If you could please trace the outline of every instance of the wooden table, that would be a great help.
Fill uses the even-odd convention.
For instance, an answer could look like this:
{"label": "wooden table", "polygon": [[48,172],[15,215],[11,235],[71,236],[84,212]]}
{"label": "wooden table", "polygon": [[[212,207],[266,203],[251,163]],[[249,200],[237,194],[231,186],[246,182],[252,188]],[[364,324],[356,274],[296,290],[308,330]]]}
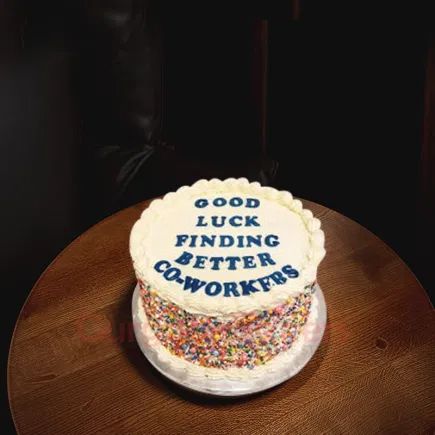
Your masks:
{"label": "wooden table", "polygon": [[11,345],[8,369],[8,384],[11,410],[19,434],[110,433],[185,433],[211,434],[246,433],[252,434],[317,433],[324,432],[352,434],[387,433],[430,433],[435,427],[435,319],[433,309],[425,292],[409,269],[390,248],[363,227],[336,212],[307,201],[303,201],[322,221],[326,236],[327,255],[320,268],[319,279],[327,300],[329,318],[325,336],[315,356],[296,377],[273,389],[249,398],[227,400],[198,396],[173,385],[154,370],[139,350],[132,332],[130,303],[135,280],[128,249],[129,232],[134,222],[148,203],[143,203],[120,212],[99,223],[77,239],[54,260],[35,285],[20,314]]}

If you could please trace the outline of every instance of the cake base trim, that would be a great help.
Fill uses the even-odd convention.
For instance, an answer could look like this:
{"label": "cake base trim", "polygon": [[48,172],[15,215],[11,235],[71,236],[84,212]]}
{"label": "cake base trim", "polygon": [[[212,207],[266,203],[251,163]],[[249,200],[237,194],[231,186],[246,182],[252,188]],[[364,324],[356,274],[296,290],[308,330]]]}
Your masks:
{"label": "cake base trim", "polygon": [[322,290],[318,285],[313,295],[310,314],[298,338],[289,350],[281,353],[265,364],[250,369],[244,368],[233,368],[223,369],[204,367],[190,362],[172,354],[164,347],[154,334],[148,322],[141,300],[139,288],[137,284],[132,300],[133,325],[137,341],[142,351],[152,365],[161,373],[174,382],[186,388],[203,393],[224,396],[236,396],[250,394],[270,388],[283,382],[297,374],[309,361],[320,344],[326,325],[326,305]]}

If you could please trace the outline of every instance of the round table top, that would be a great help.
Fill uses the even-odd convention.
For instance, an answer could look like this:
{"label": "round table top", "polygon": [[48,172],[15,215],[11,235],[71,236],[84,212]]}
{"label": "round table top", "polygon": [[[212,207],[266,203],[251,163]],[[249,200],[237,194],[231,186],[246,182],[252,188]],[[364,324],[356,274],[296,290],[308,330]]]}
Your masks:
{"label": "round table top", "polygon": [[434,428],[435,418],[435,333],[435,319],[432,306],[424,290],[409,269],[387,245],[360,225],[336,212],[308,201],[302,201],[321,220],[326,236],[327,254],[319,269],[318,278],[326,297],[329,318],[324,338],[314,357],[298,375],[277,387],[253,396],[236,399],[222,399],[197,395],[174,385],[156,372],[145,359],[134,339],[130,306],[135,279],[128,248],[129,233],[134,222],[149,202],[130,207],[100,222],[71,243],[48,267],[33,288],[19,316],[11,344],[8,367],[8,385],[10,404],[15,425],[19,434],[100,433],[223,433],[316,433],[330,431],[337,433],[420,433]]}

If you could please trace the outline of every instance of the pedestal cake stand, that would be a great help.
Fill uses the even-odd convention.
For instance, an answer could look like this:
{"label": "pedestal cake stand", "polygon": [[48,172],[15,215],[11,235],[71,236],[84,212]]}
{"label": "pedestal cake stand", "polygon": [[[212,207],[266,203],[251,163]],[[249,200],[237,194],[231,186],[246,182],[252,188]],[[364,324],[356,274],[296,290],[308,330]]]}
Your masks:
{"label": "pedestal cake stand", "polygon": [[327,313],[325,300],[321,287],[317,285],[313,297],[310,315],[301,333],[291,348],[287,351],[280,354],[264,365],[255,368],[249,371],[247,376],[241,377],[236,375],[223,380],[201,373],[202,367],[193,364],[171,354],[157,339],[149,325],[144,309],[140,300],[139,285],[135,288],[132,300],[133,325],[136,339],[141,350],[149,361],[158,371],[169,379],[185,388],[204,394],[232,397],[253,394],[273,387],[295,376],[310,360],[321,342],[326,325]]}

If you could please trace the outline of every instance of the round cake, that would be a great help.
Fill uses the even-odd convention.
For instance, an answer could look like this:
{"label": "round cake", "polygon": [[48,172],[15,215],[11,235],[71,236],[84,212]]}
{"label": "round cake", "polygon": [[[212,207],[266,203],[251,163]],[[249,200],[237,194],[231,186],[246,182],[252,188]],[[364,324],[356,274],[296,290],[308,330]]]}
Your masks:
{"label": "round cake", "polygon": [[304,328],[315,314],[316,278],[318,266],[325,254],[324,237],[319,220],[288,192],[277,190],[243,179],[201,180],[190,186],[186,186],[153,201],[132,228],[130,240],[130,250],[139,287],[139,296],[135,301],[141,329],[158,359],[193,376],[206,376],[218,379],[242,378],[266,371],[279,364],[284,364],[294,352]]}

